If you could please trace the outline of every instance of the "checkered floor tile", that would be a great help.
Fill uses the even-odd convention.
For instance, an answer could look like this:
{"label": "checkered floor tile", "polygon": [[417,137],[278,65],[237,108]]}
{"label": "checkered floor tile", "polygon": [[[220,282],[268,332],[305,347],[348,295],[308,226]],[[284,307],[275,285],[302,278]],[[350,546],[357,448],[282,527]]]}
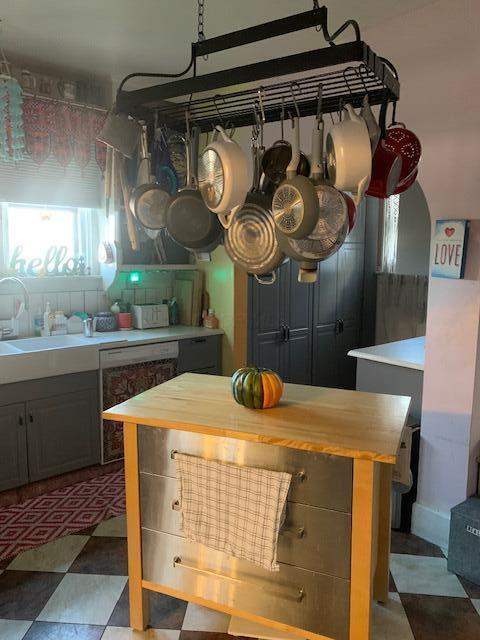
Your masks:
{"label": "checkered floor tile", "polygon": [[[129,629],[125,525],[124,516],[118,516],[73,535],[69,535],[18,555],[14,560],[0,562],[0,640],[119,640],[233,640],[227,633],[229,618],[223,614],[159,594],[150,593],[150,629],[143,633],[133,632]],[[447,572],[445,557],[440,549],[414,536],[394,532],[392,540],[390,599],[386,605],[374,605],[374,640],[480,640],[480,587]]]}

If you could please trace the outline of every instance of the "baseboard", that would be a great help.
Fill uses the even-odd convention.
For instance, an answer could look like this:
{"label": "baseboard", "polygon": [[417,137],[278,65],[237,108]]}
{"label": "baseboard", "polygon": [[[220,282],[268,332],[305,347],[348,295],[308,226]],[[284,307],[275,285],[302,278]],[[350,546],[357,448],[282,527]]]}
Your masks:
{"label": "baseboard", "polygon": [[413,506],[412,517],[412,533],[446,550],[448,549],[450,522],[450,514],[433,509],[415,501]]}

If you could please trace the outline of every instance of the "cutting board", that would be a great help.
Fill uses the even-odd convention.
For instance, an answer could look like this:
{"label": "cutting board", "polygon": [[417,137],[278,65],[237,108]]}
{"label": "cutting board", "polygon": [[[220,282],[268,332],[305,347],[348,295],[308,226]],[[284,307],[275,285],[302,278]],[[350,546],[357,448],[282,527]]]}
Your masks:
{"label": "cutting board", "polygon": [[177,300],[179,315],[179,323],[182,325],[191,325],[192,323],[193,290],[193,282],[188,280],[176,280],[175,285],[175,296]]}
{"label": "cutting board", "polygon": [[175,278],[175,287],[179,282],[190,281],[193,287],[192,296],[192,302],[191,325],[194,326],[200,326],[201,322],[202,303],[202,299],[204,276],[203,272],[198,270],[193,271],[177,272]]}

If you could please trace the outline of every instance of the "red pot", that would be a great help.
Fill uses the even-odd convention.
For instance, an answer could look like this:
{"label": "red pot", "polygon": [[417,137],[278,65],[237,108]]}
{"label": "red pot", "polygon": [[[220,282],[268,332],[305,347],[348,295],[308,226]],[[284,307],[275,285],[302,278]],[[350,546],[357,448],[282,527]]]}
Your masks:
{"label": "red pot", "polygon": [[372,175],[369,186],[366,192],[366,195],[384,199],[393,194],[399,182],[402,169],[402,158],[399,154],[389,149],[386,145],[386,141],[382,138],[378,144],[372,160]]}
{"label": "red pot", "polygon": [[342,195],[346,201],[349,221],[349,227],[348,232],[350,233],[355,225],[357,214],[357,209],[355,204],[351,196],[346,193],[342,192]]}

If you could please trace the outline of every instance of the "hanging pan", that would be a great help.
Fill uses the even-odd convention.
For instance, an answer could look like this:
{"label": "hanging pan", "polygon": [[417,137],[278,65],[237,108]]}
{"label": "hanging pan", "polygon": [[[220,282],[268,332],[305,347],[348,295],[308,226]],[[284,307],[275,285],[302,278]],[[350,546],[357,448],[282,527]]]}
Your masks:
{"label": "hanging pan", "polygon": [[[253,184],[244,204],[236,213],[232,222],[225,234],[225,250],[233,262],[242,269],[254,275],[258,282],[262,284],[272,284],[276,278],[275,270],[284,262],[286,256],[280,248],[275,233],[275,226],[270,208],[270,202],[268,196],[261,192],[259,187],[261,170],[260,165],[261,159],[255,135],[252,133]],[[260,276],[270,276],[265,278]]]}
{"label": "hanging pan", "polygon": [[[286,170],[292,158],[292,148],[289,142],[284,139],[284,120],[285,116],[284,99],[282,96],[281,118],[280,116],[281,128],[281,139],[276,141],[263,155],[261,165],[263,173],[262,184],[262,190],[272,194],[282,181],[286,179]],[[300,151],[300,159],[296,170],[297,174],[307,176],[310,174],[310,164],[306,155]]]}
{"label": "hanging pan", "polygon": [[286,172],[287,178],[282,182],[273,195],[272,206],[273,217],[278,230],[288,236],[294,238],[306,237],[314,228],[318,218],[318,201],[314,186],[309,179],[296,173],[300,156],[299,141],[299,119],[298,115],[292,119],[292,156]]}
{"label": "hanging pan", "polygon": [[147,148],[146,132],[144,128],[142,132],[140,142],[140,152],[141,156],[137,180],[137,184],[130,197],[130,208],[136,218],[141,225],[147,229],[157,231],[165,227],[166,223],[166,212],[171,200],[171,196],[169,192],[163,189],[160,185],[155,182],[155,178],[152,174],[151,161]]}
{"label": "hanging pan", "polygon": [[243,204],[249,188],[248,179],[248,160],[240,145],[229,137],[222,126],[216,125],[212,142],[206,146],[200,157],[198,172],[198,184],[200,192],[207,207],[214,213],[218,215],[222,225],[227,229],[231,222],[234,214]]}
{"label": "hanging pan", "polygon": [[198,252],[202,251],[209,252],[216,248],[221,242],[223,231],[217,216],[210,211],[205,204],[199,191],[196,187],[196,170],[198,155],[199,131],[197,127],[192,128],[191,141],[188,123],[187,126],[186,154],[187,174],[187,186],[180,190],[170,204],[166,217],[166,224],[169,234],[180,244],[189,250]]}

